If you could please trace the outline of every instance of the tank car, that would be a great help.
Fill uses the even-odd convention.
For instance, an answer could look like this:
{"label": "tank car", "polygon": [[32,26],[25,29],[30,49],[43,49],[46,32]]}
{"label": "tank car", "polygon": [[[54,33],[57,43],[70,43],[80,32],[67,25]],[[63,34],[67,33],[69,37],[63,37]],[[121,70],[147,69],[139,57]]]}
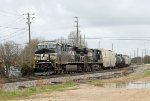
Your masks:
{"label": "tank car", "polygon": [[125,60],[125,66],[129,66],[131,63],[131,58],[127,55],[123,55],[123,57]]}
{"label": "tank car", "polygon": [[121,67],[129,66],[131,63],[131,59],[128,55],[118,54],[119,58],[120,56],[122,60],[121,65]]}
{"label": "tank car", "polygon": [[116,67],[121,67],[122,66],[122,62],[123,60],[121,56],[117,54],[116,55]]}

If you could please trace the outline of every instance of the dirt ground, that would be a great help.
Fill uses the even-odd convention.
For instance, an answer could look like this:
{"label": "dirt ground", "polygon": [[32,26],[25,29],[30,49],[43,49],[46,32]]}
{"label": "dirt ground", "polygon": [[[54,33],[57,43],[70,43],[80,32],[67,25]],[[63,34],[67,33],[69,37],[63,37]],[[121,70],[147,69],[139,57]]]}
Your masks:
{"label": "dirt ground", "polygon": [[[78,89],[62,91],[52,92],[41,94],[36,95],[28,98],[19,100],[20,101],[150,101],[150,89],[138,89],[120,88],[106,88],[99,86],[95,86],[91,84],[87,83],[88,84],[84,83],[86,84],[80,84]],[[102,82],[120,82],[124,81],[126,82],[135,81],[139,81],[150,82],[150,76],[148,77],[143,77],[143,75],[144,71],[150,69],[150,65],[143,65],[136,69],[135,73],[129,75],[125,77],[117,78],[106,80],[102,80]]]}

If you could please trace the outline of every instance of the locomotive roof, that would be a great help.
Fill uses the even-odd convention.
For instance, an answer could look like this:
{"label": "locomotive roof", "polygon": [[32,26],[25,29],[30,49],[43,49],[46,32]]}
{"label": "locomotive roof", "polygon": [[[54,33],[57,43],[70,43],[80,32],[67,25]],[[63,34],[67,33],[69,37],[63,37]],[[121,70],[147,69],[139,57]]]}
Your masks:
{"label": "locomotive roof", "polygon": [[43,45],[51,43],[54,44],[58,44],[56,42],[48,41],[44,41],[38,44],[39,45]]}
{"label": "locomotive roof", "polygon": [[62,45],[66,45],[68,47],[75,47],[77,46],[73,46],[69,44],[65,43],[59,43],[55,41],[43,41],[38,44],[39,45],[46,45],[50,43],[52,44],[56,44],[62,46]]}

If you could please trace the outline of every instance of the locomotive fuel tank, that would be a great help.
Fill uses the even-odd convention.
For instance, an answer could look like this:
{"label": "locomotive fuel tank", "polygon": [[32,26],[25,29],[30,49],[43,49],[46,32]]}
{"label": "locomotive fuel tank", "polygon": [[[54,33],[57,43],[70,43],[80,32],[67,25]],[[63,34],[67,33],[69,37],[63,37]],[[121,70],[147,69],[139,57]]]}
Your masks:
{"label": "locomotive fuel tank", "polygon": [[78,70],[78,69],[77,65],[66,65],[65,70],[68,72],[74,72]]}

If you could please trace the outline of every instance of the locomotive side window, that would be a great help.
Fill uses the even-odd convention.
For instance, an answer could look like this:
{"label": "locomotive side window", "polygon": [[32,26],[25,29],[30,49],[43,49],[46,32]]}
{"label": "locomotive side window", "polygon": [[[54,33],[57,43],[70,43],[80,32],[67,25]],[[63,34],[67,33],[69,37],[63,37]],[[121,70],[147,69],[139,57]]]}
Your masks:
{"label": "locomotive side window", "polygon": [[67,47],[68,48],[66,44],[65,46],[65,51],[67,51]]}
{"label": "locomotive side window", "polygon": [[57,45],[55,44],[48,44],[48,48],[50,49],[53,48],[53,49],[57,47]]}
{"label": "locomotive side window", "polygon": [[67,51],[67,46],[66,45],[62,45],[62,51]]}
{"label": "locomotive side window", "polygon": [[59,45],[57,46],[59,55],[61,54],[61,46]]}
{"label": "locomotive side window", "polygon": [[100,53],[102,52],[98,51],[97,50],[98,59],[102,58],[101,57],[101,54]]}
{"label": "locomotive side window", "polygon": [[64,51],[64,45],[62,45],[62,51]]}
{"label": "locomotive side window", "polygon": [[64,51],[66,51],[66,45],[64,45]]}

